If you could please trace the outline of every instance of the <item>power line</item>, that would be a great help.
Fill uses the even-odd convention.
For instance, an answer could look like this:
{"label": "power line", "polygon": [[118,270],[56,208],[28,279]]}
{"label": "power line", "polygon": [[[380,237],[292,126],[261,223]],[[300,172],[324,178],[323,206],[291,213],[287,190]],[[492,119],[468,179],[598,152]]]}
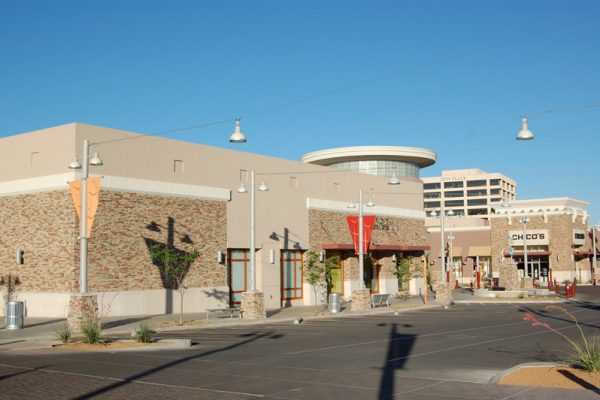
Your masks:
{"label": "power line", "polygon": [[[307,102],[356,88],[392,78],[412,72],[459,59],[490,50],[523,41],[555,31],[564,30],[582,24],[594,21],[600,19],[600,15],[595,15],[588,18],[572,21],[511,39],[464,52],[407,68],[403,70],[376,77],[328,90],[312,95],[239,116],[238,118],[248,118]],[[144,134],[133,138],[130,137],[99,142],[93,144],[100,144],[138,139],[148,136],[157,136],[186,130],[206,128],[206,127],[234,122],[235,118],[228,119],[199,124],[162,131]]]}

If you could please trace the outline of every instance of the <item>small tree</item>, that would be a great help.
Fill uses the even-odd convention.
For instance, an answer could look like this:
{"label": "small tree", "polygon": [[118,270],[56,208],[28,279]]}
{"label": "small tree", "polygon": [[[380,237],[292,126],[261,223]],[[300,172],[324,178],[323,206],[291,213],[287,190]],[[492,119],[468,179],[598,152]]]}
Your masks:
{"label": "small tree", "polygon": [[413,261],[413,257],[399,259],[396,265],[396,270],[393,272],[397,279],[399,288],[404,292],[406,292],[406,287],[408,282],[413,278],[419,276],[416,266]]}
{"label": "small tree", "polygon": [[152,245],[150,248],[150,256],[153,262],[160,265],[164,268],[165,275],[172,280],[176,289],[180,295],[180,318],[179,325],[183,325],[183,306],[184,294],[187,288],[183,283],[190,266],[201,254],[196,250],[189,252],[182,251],[174,248],[161,245]]}
{"label": "small tree", "polygon": [[330,257],[321,262],[319,259],[319,254],[312,250],[308,250],[304,256],[304,275],[305,279],[312,287],[315,297],[315,315],[318,311],[318,305],[317,298],[319,289],[325,288],[328,289],[331,282],[331,270],[339,261],[339,256]]}

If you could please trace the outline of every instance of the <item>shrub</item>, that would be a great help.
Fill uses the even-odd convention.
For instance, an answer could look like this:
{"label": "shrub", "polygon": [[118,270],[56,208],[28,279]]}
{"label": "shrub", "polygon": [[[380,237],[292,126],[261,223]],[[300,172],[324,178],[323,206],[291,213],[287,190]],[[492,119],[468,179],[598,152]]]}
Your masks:
{"label": "shrub", "polygon": [[600,372],[600,338],[596,333],[590,340],[586,337],[578,321],[566,308],[554,305],[550,305],[545,309],[553,310],[557,310],[570,317],[574,322],[579,331],[583,341],[583,345],[578,344],[566,335],[546,323],[541,322],[532,313],[526,313],[522,319],[532,322],[532,326],[540,326],[546,328],[562,337],[571,347],[573,351],[572,355],[575,366],[587,372]]}
{"label": "shrub", "polygon": [[83,342],[89,344],[96,344],[100,342],[102,333],[102,329],[101,325],[99,321],[95,319],[87,319],[82,322],[81,326],[81,330],[84,337]]}
{"label": "shrub", "polygon": [[144,323],[141,323],[137,329],[133,332],[133,337],[135,338],[136,342],[143,343],[150,343],[152,340],[152,336],[155,332],[151,329]]}
{"label": "shrub", "polygon": [[64,323],[62,326],[55,331],[55,337],[63,343],[69,343],[71,340],[72,336],[71,332],[67,323]]}

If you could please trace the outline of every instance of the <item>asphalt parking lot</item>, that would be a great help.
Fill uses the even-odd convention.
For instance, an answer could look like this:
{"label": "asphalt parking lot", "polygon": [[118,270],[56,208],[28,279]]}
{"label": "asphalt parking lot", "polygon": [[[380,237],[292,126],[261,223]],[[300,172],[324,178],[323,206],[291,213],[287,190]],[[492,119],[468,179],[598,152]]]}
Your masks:
{"label": "asphalt parking lot", "polygon": [[[195,345],[189,350],[99,353],[80,353],[58,350],[27,352],[0,351],[0,398],[85,399],[89,398],[232,399],[421,399],[585,399],[599,397],[595,392],[570,389],[545,389],[491,384],[490,380],[499,373],[521,363],[566,360],[570,348],[560,337],[544,328],[534,327],[521,319],[526,312],[532,313],[563,333],[576,338],[578,333],[574,323],[561,314],[537,304],[463,304],[442,308],[415,310],[397,315],[393,313],[308,320],[300,324],[285,322],[168,333],[160,336],[192,338]],[[600,292],[591,287],[580,302],[566,305],[577,318],[586,333],[593,333],[600,325],[600,314],[594,300]]]}

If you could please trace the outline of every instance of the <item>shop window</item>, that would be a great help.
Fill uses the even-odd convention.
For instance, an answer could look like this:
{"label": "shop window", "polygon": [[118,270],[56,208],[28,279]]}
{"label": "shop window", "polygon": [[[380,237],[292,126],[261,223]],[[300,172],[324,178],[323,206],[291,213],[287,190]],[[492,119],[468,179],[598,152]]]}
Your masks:
{"label": "shop window", "polygon": [[248,249],[229,250],[229,276],[230,298],[231,304],[236,305],[241,303],[241,295],[247,290],[250,273],[250,255]]}
{"label": "shop window", "polygon": [[303,252],[295,250],[283,250],[281,260],[281,270],[282,283],[281,288],[283,300],[301,299],[303,296],[303,274],[302,270],[303,258]]}

